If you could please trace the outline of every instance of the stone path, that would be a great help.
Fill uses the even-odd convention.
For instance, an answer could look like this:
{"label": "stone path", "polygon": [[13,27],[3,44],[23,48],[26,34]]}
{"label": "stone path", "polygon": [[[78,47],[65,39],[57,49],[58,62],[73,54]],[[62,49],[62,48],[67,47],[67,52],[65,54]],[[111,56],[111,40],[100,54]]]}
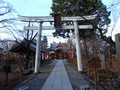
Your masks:
{"label": "stone path", "polygon": [[42,89],[43,90],[73,90],[69,79],[64,65],[63,62],[63,60],[58,60],[57,63],[49,76],[44,85]]}
{"label": "stone path", "polygon": [[[52,60],[54,61],[50,64],[46,66],[41,66],[40,71],[41,72],[36,75],[33,74],[32,77],[31,77],[28,79],[24,81],[20,84],[16,86],[13,90],[18,90],[18,88],[27,87],[28,87],[28,90],[41,90],[41,89],[49,75],[53,69],[57,62],[57,60]],[[26,88],[26,90],[27,90],[27,89]]]}

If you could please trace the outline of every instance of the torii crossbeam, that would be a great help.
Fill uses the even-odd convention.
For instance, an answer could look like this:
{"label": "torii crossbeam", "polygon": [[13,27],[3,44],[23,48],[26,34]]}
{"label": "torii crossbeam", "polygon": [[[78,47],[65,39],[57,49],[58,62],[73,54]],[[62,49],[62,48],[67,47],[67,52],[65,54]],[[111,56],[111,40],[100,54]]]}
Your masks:
{"label": "torii crossbeam", "polygon": [[[44,22],[54,22],[54,17],[50,16],[22,16],[18,15],[19,19],[24,22],[37,22],[42,20]],[[98,15],[96,14],[94,15],[85,16],[81,17],[80,16],[68,17],[61,17],[62,22],[63,21],[67,21],[65,22],[70,21],[71,21],[71,22],[75,20],[80,20],[78,21],[82,20],[86,20],[84,19],[89,20],[96,19],[94,18]]]}
{"label": "torii crossbeam", "polygon": [[[91,25],[79,25],[78,28],[81,29],[92,29],[94,27]],[[38,26],[24,26],[24,30],[38,30]],[[63,26],[60,28],[59,29],[63,30],[74,29],[74,25],[69,25],[67,26]],[[42,30],[54,30],[57,29],[53,26],[42,26]]]}

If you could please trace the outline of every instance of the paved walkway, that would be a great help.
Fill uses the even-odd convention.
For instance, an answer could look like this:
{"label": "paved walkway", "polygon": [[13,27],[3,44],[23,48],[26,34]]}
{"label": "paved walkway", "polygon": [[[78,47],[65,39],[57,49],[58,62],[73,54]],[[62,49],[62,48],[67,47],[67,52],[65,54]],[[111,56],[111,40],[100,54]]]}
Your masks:
{"label": "paved walkway", "polygon": [[58,60],[58,61],[51,73],[45,83],[43,87],[42,86],[42,90],[73,90],[69,79],[64,65],[63,62],[63,60]]}

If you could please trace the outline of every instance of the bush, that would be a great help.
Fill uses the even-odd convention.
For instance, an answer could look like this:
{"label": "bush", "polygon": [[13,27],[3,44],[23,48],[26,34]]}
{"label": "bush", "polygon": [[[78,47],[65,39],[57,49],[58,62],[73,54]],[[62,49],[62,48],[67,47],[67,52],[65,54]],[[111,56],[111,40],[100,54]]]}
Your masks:
{"label": "bush", "polygon": [[116,89],[120,89],[120,79],[118,78],[114,78],[113,80],[112,78],[111,85]]}
{"label": "bush", "polygon": [[108,82],[112,80],[112,79],[117,77],[117,74],[109,70],[106,70],[100,69],[96,72],[98,73],[99,81],[102,82],[100,81],[107,82]]}
{"label": "bush", "polygon": [[32,69],[27,69],[29,70],[25,70],[23,73],[23,75],[29,75],[33,73],[34,71]]}

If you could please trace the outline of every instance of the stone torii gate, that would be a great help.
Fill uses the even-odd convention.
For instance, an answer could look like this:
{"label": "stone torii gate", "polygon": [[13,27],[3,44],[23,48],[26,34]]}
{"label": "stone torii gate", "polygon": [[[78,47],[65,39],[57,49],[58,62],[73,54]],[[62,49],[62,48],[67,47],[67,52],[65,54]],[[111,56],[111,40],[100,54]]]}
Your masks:
{"label": "stone torii gate", "polygon": [[[25,16],[18,16],[21,21],[26,22],[37,22],[38,24],[38,26],[28,26],[30,27],[26,26],[23,28],[26,30],[38,30],[38,35],[36,36],[38,36],[36,49],[36,53],[35,66],[34,73],[38,73],[40,68],[40,67],[41,51],[40,53],[41,49],[41,38],[42,30],[53,30],[55,29],[54,26],[42,26],[42,23],[45,22],[54,22],[54,17],[48,16],[39,17]],[[91,16],[87,16],[79,17],[81,16],[69,17],[61,17],[61,20],[67,22],[74,22],[74,25],[64,26],[61,27],[61,29],[75,29],[75,35],[76,49],[77,59],[78,71],[82,72],[83,70],[82,59],[80,46],[80,42],[79,29],[89,29],[87,28],[91,29],[92,27],[92,25],[78,25],[78,21],[85,20],[85,19],[88,20],[96,19],[94,18],[98,15],[89,15]]]}

